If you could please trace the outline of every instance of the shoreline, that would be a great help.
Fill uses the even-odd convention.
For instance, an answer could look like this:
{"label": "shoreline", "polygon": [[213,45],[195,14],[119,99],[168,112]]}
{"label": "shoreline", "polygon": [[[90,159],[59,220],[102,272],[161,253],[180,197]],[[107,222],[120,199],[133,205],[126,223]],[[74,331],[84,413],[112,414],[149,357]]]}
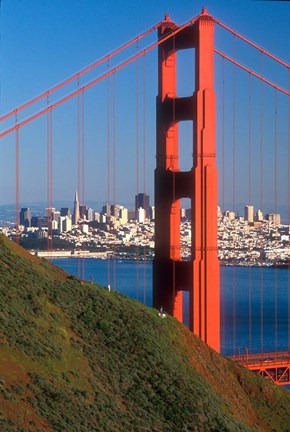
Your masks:
{"label": "shoreline", "polygon": [[[103,260],[110,259],[114,259],[113,255],[113,251],[97,252],[91,252],[87,250],[83,251],[53,251],[49,252],[45,251],[41,251],[29,250],[29,253],[38,257],[48,259],[80,259],[78,258],[87,259],[98,259]],[[244,267],[267,268],[280,268],[285,269],[290,268],[290,266],[279,267],[274,264],[276,263],[262,263],[258,264],[244,263],[227,263],[223,262],[219,264],[222,267]],[[127,261],[127,260],[143,262],[145,261],[149,262],[153,261],[153,258],[145,259],[137,259],[133,256],[123,256],[116,256],[115,259],[123,261]]]}

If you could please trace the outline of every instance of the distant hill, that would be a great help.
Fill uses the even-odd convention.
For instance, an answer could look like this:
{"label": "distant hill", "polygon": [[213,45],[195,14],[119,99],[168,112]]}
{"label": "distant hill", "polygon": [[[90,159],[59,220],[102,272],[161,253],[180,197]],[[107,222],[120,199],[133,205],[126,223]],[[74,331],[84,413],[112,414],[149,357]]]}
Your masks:
{"label": "distant hill", "polygon": [[156,310],[148,308],[127,297],[95,285],[83,283],[50,264],[31,255],[4,237],[0,236],[0,432],[30,431],[89,432],[145,431],[149,432],[268,431],[285,432],[290,430],[290,392],[270,383],[224,358],[209,348],[173,318],[159,319]]}

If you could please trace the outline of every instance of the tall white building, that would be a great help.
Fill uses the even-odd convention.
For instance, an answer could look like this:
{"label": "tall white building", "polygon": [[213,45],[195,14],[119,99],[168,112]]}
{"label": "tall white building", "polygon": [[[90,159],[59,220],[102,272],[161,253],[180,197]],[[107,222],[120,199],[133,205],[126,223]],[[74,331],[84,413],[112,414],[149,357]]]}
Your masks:
{"label": "tall white building", "polygon": [[258,223],[259,222],[263,221],[263,215],[262,211],[258,209],[255,215],[255,219]]}
{"label": "tall white building", "polygon": [[64,221],[63,224],[63,231],[68,232],[66,231],[71,231],[72,227],[72,221],[71,216],[66,216]]}
{"label": "tall white building", "polygon": [[233,221],[234,219],[235,221],[236,215],[234,211],[230,211],[229,210],[228,215],[229,220]]}
{"label": "tall white building", "polygon": [[252,222],[254,222],[254,206],[250,205],[246,205],[244,209],[244,213],[245,221]]}
{"label": "tall white building", "polygon": [[122,206],[120,206],[119,213],[119,220],[121,225],[127,224],[128,222],[128,209]]}
{"label": "tall white building", "polygon": [[93,221],[94,219],[94,210],[92,208],[88,208],[87,211],[87,220],[89,221]]}
{"label": "tall white building", "polygon": [[154,221],[155,219],[155,206],[151,206],[150,209],[150,217],[151,221]]}
{"label": "tall white building", "polygon": [[137,221],[140,223],[144,223],[145,221],[145,209],[144,209],[141,207],[139,207],[138,210]]}
{"label": "tall white building", "polygon": [[98,212],[94,212],[94,220],[98,222],[100,222],[100,213]]}

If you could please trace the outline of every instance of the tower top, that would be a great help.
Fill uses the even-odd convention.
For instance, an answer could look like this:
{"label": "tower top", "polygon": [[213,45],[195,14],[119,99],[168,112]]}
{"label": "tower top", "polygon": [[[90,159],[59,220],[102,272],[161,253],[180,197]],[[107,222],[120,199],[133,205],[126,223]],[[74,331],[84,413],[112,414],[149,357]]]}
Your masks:
{"label": "tower top", "polygon": [[203,6],[202,11],[202,15],[208,15],[207,7]]}

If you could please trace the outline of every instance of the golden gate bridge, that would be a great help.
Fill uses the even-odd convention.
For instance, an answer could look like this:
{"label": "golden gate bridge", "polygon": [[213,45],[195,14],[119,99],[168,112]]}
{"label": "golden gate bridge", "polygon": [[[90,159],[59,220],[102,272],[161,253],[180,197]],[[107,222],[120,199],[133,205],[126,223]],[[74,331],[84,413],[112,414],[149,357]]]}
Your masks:
{"label": "golden gate bridge", "polygon": [[[15,202],[17,239],[19,235],[19,210],[22,164],[20,148],[25,129],[29,127],[29,136],[33,134],[32,124],[43,130],[43,140],[46,144],[46,189],[48,208],[52,208],[54,169],[57,135],[62,122],[57,117],[64,107],[69,106],[67,114],[71,119],[63,122],[63,128],[74,123],[77,159],[77,188],[84,204],[85,198],[86,151],[86,131],[89,126],[87,105],[90,92],[102,83],[106,85],[107,107],[103,109],[107,118],[103,126],[107,134],[107,180],[108,202],[116,203],[117,177],[117,116],[117,80],[118,75],[134,63],[136,80],[133,115],[135,119],[136,193],[140,190],[140,174],[143,170],[143,190],[146,190],[147,137],[146,122],[146,89],[150,84],[146,78],[146,60],[151,52],[158,50],[158,92],[156,106],[155,233],[155,256],[153,264],[153,306],[157,308],[162,304],[166,312],[183,322],[183,292],[189,292],[189,328],[215,350],[220,351],[220,336],[223,326],[223,307],[220,303],[220,266],[217,253],[217,218],[218,198],[223,211],[230,198],[234,210],[237,206],[237,172],[242,169],[247,186],[244,195],[250,204],[256,198],[262,209],[266,194],[271,194],[276,213],[279,199],[288,202],[288,223],[290,218],[290,181],[289,172],[290,152],[289,101],[290,73],[288,64],[209,14],[205,7],[202,12],[182,25],[178,25],[167,15],[163,20],[82,70],[1,117],[2,128],[0,135],[2,142],[14,135],[15,157]],[[263,353],[246,353],[231,358],[279,384],[290,384],[290,356],[289,352]],[[180,236],[180,207],[182,199],[189,199],[191,208],[191,227],[192,237],[190,259],[183,260]],[[194,61],[190,68],[181,72],[192,77],[192,92],[183,96],[178,94],[178,67],[179,53],[189,51]],[[216,27],[227,33],[232,40],[232,54],[224,52],[215,45],[214,32]],[[187,141],[187,168],[182,170],[183,143],[179,132],[184,122],[189,122],[192,128]],[[267,76],[266,66],[269,60],[282,69],[286,77],[282,85]],[[238,57],[241,42],[252,50],[247,60],[253,59],[254,68],[250,68]],[[277,308],[278,286],[275,286],[275,336],[277,339],[278,313]],[[157,29],[158,38],[144,47],[140,44]],[[47,246],[52,249],[51,224]],[[220,158],[219,189],[218,184],[217,158]],[[288,283],[288,312],[290,308],[290,283]],[[270,156],[272,167],[268,166],[266,154]],[[272,107],[269,114],[265,108],[268,104]],[[278,144],[283,141],[281,155]],[[288,342],[290,337],[288,314]],[[236,320],[234,303],[234,325]],[[122,59],[114,62],[122,54]],[[233,289],[235,298],[235,283]]]}

